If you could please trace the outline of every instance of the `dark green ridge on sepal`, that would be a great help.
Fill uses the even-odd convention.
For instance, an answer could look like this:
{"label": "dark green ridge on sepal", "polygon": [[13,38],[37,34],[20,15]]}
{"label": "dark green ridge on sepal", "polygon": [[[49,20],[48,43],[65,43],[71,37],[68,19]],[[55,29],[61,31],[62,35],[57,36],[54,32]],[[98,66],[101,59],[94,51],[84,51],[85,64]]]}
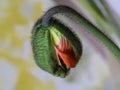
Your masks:
{"label": "dark green ridge on sepal", "polygon": [[70,29],[66,26],[62,24],[63,23],[58,20],[54,18],[53,17],[53,21],[52,19],[50,20],[51,24],[53,27],[58,29],[61,34],[62,32],[63,36],[65,36],[67,39],[71,44],[74,50],[75,54],[77,58],[77,60],[79,60],[82,54],[82,46],[81,42],[75,33]]}
{"label": "dark green ridge on sepal", "polygon": [[66,26],[61,23],[61,22],[54,18],[51,18],[47,26],[43,26],[41,22],[41,20],[38,20],[33,28],[32,33],[32,45],[34,57],[37,64],[40,68],[50,73],[55,76],[64,77],[69,74],[70,69],[68,68],[64,65],[61,66],[57,63],[56,58],[57,60],[56,55],[53,43],[52,42],[50,34],[50,30],[52,30],[52,28],[56,28],[61,34],[63,34],[64,38],[65,36],[71,44],[75,53],[76,57],[77,57],[77,61],[79,60],[82,53],[82,47],[81,43],[76,35]]}

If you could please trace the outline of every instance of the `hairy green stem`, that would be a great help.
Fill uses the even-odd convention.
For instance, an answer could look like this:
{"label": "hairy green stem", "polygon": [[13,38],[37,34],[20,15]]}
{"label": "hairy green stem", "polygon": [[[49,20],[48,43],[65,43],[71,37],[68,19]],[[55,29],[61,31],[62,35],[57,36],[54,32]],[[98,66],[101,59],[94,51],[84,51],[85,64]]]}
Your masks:
{"label": "hairy green stem", "polygon": [[51,17],[52,17],[56,14],[60,14],[61,13],[65,14],[65,15],[70,17],[77,22],[82,26],[90,33],[98,39],[104,44],[105,44],[106,47],[110,50],[112,54],[114,54],[119,61],[120,61],[120,51],[119,47],[115,44],[114,43],[111,39],[110,39],[101,31],[99,30],[101,29],[99,29],[92,24],[86,19],[82,16],[76,11],[73,9],[66,6],[57,6],[55,7],[54,7],[47,11],[46,13],[42,18],[42,24],[45,26],[47,26],[48,23]]}

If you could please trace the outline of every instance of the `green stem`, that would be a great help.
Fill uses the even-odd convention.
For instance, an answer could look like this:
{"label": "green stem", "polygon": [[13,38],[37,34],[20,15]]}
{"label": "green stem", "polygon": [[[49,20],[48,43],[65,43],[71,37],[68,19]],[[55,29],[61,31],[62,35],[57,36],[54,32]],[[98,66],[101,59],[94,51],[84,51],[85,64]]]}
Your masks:
{"label": "green stem", "polygon": [[45,15],[44,15],[42,19],[42,23],[45,27],[47,25],[51,17],[53,17],[53,15],[57,14],[62,13],[69,17],[70,17],[80,24],[80,25],[84,27],[85,29],[86,30],[98,39],[104,44],[105,44],[106,47],[110,50],[112,54],[114,54],[119,61],[120,61],[120,50],[116,44],[114,44],[114,42],[105,35],[105,34],[92,24],[86,19],[79,14],[79,13],[72,9],[66,6],[58,6],[54,7],[47,11]]}

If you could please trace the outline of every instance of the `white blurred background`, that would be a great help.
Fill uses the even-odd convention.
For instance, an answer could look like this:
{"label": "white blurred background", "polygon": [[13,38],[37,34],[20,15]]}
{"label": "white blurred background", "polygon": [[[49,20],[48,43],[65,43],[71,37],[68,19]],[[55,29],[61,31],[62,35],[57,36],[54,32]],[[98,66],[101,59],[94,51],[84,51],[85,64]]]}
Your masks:
{"label": "white blurred background", "polygon": [[[78,35],[82,42],[83,46],[83,54],[76,68],[72,69],[71,70],[70,74],[65,78],[63,78],[55,77],[44,71],[39,68],[36,64],[34,60],[32,51],[31,46],[31,31],[33,26],[37,19],[41,17],[47,10],[54,6],[59,5],[65,5],[69,6],[73,8],[83,15],[94,24],[97,26],[109,35],[120,48],[120,25],[119,21],[120,17],[120,9],[119,11],[120,1],[118,0],[92,0],[97,2],[96,5],[98,7],[97,9],[93,7],[91,3],[88,3],[89,1],[91,2],[91,0],[0,0],[0,90],[120,90],[120,79],[119,75],[120,73],[119,68],[120,70],[120,66],[119,64],[115,58],[106,48],[102,43],[90,34],[86,32],[84,28],[68,19],[60,15],[60,17],[58,14],[58,18],[62,18],[62,19],[67,22],[65,23],[70,22],[71,27],[76,34]],[[107,7],[107,9],[105,9],[103,4],[98,1],[106,1],[104,2]]]}

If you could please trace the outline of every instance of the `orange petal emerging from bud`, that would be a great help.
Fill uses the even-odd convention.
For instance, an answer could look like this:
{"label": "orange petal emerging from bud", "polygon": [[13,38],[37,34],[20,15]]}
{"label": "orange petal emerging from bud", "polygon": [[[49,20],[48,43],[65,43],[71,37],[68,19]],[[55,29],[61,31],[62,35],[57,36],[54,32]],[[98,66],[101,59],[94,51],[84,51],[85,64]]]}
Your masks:
{"label": "orange petal emerging from bud", "polygon": [[75,55],[75,54],[72,47],[68,41],[64,38],[61,38],[60,41],[59,45],[57,45],[55,49],[56,49],[57,52],[59,57],[65,65],[69,68],[74,68],[76,65],[77,61]]}

